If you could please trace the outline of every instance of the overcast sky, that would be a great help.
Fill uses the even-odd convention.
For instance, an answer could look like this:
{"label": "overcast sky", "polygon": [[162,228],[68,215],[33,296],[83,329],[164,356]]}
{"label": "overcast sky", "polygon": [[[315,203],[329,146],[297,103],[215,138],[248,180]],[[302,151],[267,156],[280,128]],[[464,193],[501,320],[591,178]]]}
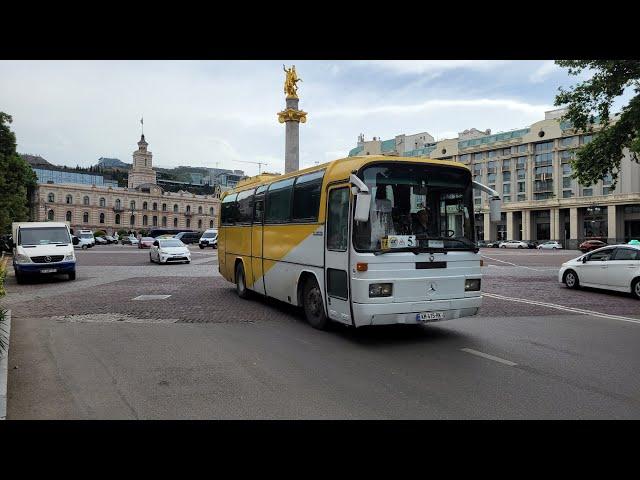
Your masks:
{"label": "overcast sky", "polygon": [[307,123],[300,125],[300,148],[301,168],[344,156],[356,145],[358,133],[389,139],[400,133],[410,134],[426,131],[438,139],[456,137],[458,132],[471,127],[496,132],[524,127],[544,118],[544,111],[552,109],[558,85],[571,85],[577,80],[549,61],[280,61],[0,61],[0,110],[12,115],[20,153],[38,154],[55,164],[90,166],[100,157],[115,157],[129,163],[140,136],[140,118],[144,114],[144,131],[156,166],[167,167],[182,165],[242,169],[249,174],[257,174],[257,166],[236,160],[269,162],[263,170],[284,172],[284,126],[277,121],[277,112],[284,108],[282,63],[293,64],[303,81],[299,84],[300,108],[309,113]]}

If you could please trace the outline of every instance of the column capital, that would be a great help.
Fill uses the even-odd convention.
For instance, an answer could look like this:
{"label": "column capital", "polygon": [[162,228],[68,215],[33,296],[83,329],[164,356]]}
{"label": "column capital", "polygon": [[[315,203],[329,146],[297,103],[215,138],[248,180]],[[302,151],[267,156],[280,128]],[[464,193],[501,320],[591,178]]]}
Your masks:
{"label": "column capital", "polygon": [[289,121],[297,122],[306,123],[307,112],[291,108],[288,108],[278,113],[278,119],[280,123],[291,122]]}

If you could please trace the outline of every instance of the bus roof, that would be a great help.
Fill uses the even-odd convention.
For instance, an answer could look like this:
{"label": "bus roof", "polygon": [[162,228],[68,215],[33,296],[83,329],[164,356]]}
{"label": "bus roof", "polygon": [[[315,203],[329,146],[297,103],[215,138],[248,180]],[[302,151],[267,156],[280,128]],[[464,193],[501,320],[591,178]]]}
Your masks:
{"label": "bus roof", "polygon": [[224,193],[221,198],[231,194],[250,189],[254,189],[262,185],[267,185],[274,182],[308,173],[326,169],[329,176],[334,180],[347,180],[353,170],[357,170],[369,163],[384,161],[390,161],[402,163],[422,163],[432,165],[451,166],[468,170],[470,168],[459,162],[444,160],[439,160],[421,157],[406,157],[383,155],[367,155],[365,156],[358,156],[348,157],[331,161],[326,163],[288,173],[283,175],[258,175],[245,180],[235,188]]}

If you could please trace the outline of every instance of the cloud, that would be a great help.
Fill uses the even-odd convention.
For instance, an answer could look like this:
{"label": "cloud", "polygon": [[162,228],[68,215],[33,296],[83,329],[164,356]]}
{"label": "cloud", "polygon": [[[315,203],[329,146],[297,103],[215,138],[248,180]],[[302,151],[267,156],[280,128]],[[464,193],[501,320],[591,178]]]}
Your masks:
{"label": "cloud", "polygon": [[478,71],[487,71],[502,67],[509,62],[503,61],[456,60],[371,60],[356,62],[356,66],[368,67],[379,70],[383,70],[391,73],[403,75],[408,74],[415,75],[430,74],[433,76],[439,75],[449,70],[460,69],[466,69]]}
{"label": "cloud", "polygon": [[561,69],[551,60],[548,61],[545,61],[531,74],[529,78],[531,82],[535,83],[539,83],[544,81],[547,77],[556,71]]}

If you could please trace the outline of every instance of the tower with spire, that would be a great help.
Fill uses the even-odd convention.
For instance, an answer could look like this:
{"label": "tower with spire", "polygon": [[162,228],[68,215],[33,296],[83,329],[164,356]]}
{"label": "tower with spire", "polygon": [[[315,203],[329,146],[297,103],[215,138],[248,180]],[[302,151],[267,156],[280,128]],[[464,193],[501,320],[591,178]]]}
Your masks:
{"label": "tower with spire", "polygon": [[148,144],[145,139],[144,133],[142,134],[139,142],[138,143],[138,150],[133,152],[133,164],[128,176],[128,188],[135,188],[143,184],[156,184],[156,174],[152,167],[152,153],[147,150]]}

